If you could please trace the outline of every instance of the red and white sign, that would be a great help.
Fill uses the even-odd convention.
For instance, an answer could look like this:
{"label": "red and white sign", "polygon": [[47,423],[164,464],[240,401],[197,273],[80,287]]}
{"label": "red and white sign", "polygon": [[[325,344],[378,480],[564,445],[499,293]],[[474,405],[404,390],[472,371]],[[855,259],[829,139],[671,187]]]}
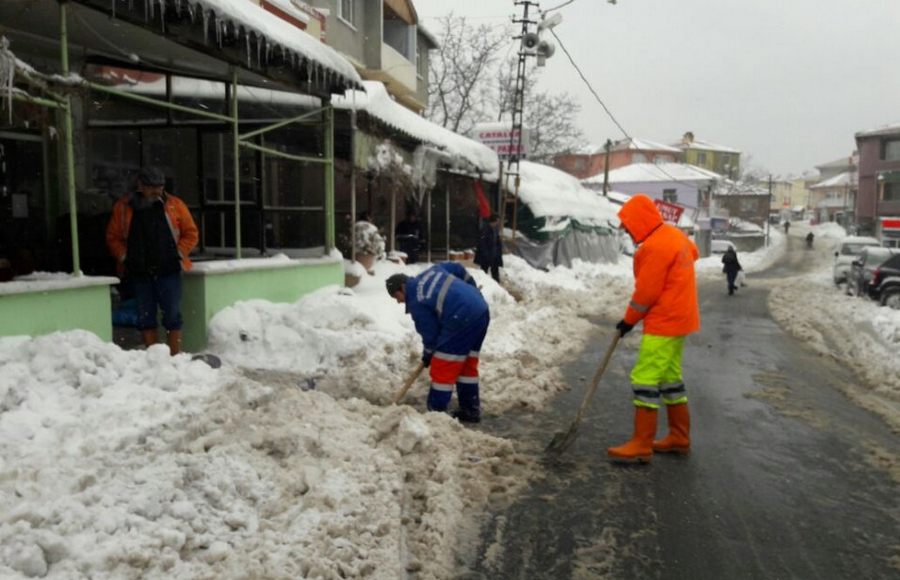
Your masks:
{"label": "red and white sign", "polygon": [[529,148],[530,134],[528,129],[523,129],[521,133],[521,143],[519,146],[519,130],[514,131],[510,128],[506,128],[500,127],[495,124],[483,124],[475,127],[474,135],[475,139],[493,150],[502,158],[506,158],[515,152],[520,159],[528,158]]}
{"label": "red and white sign", "polygon": [[653,200],[662,215],[665,222],[677,224],[685,209],[683,206],[660,200]]}
{"label": "red and white sign", "polygon": [[900,231],[900,218],[881,218],[882,231]]}

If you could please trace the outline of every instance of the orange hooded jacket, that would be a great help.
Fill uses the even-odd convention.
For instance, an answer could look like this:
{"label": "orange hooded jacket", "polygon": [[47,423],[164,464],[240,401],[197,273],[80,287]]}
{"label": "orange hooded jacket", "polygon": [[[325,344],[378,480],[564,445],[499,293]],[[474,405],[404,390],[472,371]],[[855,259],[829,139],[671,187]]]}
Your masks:
{"label": "orange hooded jacket", "polygon": [[626,323],[633,325],[644,319],[644,333],[665,336],[684,336],[700,329],[700,320],[694,266],[699,254],[695,245],[686,235],[673,226],[664,223],[661,214],[651,199],[639,193],[627,201],[618,213],[620,220],[639,247],[634,256],[635,290],[624,317]]}
{"label": "orange hooded jacket", "polygon": [[[168,224],[176,244],[181,261],[183,271],[191,270],[192,264],[189,255],[199,240],[199,232],[187,206],[183,201],[171,194],[165,193],[164,208]],[[127,242],[134,210],[130,203],[131,195],[141,194],[128,194],[121,197],[114,205],[111,217],[107,227],[106,238],[107,245],[112,255],[116,258],[118,270],[121,276],[124,272],[124,263],[127,252]]]}

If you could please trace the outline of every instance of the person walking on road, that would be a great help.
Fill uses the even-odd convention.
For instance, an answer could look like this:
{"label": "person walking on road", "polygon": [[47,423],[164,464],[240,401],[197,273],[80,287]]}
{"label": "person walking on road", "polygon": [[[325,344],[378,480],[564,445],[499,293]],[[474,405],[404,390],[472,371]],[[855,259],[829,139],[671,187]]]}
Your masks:
{"label": "person walking on road", "polygon": [[182,320],[181,308],[182,284],[182,272],[190,269],[192,265],[188,256],[199,240],[198,229],[185,202],[164,191],[165,176],[158,168],[149,167],[141,170],[138,176],[138,192],[124,195],[114,205],[106,234],[107,246],[118,263],[119,274],[125,276],[132,285],[138,303],[138,327],[141,332],[144,344],[149,347],[157,342],[158,310],[162,310],[162,323],[167,332],[167,343],[172,355],[180,353]]}
{"label": "person walking on road", "polygon": [[422,362],[430,369],[431,385],[427,402],[428,411],[446,412],[455,386],[457,391],[459,410],[452,415],[462,422],[479,423],[481,415],[478,366],[479,354],[490,323],[489,308],[471,276],[461,264],[450,262],[444,262],[435,265],[417,276],[409,277],[404,274],[394,274],[386,280],[387,291],[398,303],[405,304],[407,312],[412,316],[417,332],[421,335],[424,347]]}
{"label": "person walking on road", "polygon": [[[622,225],[638,246],[634,256],[635,289],[624,317],[615,327],[623,337],[642,320],[644,325],[637,361],[631,372],[634,410],[634,431],[631,439],[623,445],[607,448],[608,457],[615,462],[649,462],[653,452],[687,454],[690,447],[690,422],[681,365],[685,337],[701,328],[694,265],[699,256],[696,246],[677,228],[664,222],[658,209],[649,197],[639,194],[630,198],[618,212]],[[661,440],[655,440],[660,399],[666,405],[670,433]]]}
{"label": "person walking on road", "polygon": [[503,250],[502,241],[499,230],[499,216],[492,214],[486,224],[482,227],[474,260],[475,264],[479,265],[485,273],[490,273],[493,279],[499,283],[500,281],[499,268],[503,267]]}
{"label": "person walking on road", "polygon": [[788,235],[790,227],[791,224],[789,220],[786,220],[783,225],[784,229],[784,234],[787,235]]}
{"label": "person walking on road", "polygon": [[805,238],[806,242],[806,245],[807,249],[812,249],[813,246],[814,236],[813,232],[808,232],[808,233]]}
{"label": "person walking on road", "polygon": [[726,274],[728,286],[728,294],[732,296],[737,289],[737,285],[736,281],[739,273],[742,269],[735,250],[733,247],[729,247],[726,251],[722,258],[723,268],[723,272]]}

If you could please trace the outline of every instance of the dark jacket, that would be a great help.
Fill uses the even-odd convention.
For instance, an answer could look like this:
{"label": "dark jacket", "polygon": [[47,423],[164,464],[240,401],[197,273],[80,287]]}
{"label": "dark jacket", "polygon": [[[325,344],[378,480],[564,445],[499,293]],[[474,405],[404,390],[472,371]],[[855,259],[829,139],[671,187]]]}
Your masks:
{"label": "dark jacket", "polygon": [[498,231],[487,222],[482,228],[474,260],[475,264],[484,267],[489,267],[494,266],[503,267],[502,248],[502,241]]}
{"label": "dark jacket", "polygon": [[723,256],[722,260],[724,273],[729,274],[727,273],[735,274],[742,269],[737,257],[736,253],[733,249],[729,248]]}

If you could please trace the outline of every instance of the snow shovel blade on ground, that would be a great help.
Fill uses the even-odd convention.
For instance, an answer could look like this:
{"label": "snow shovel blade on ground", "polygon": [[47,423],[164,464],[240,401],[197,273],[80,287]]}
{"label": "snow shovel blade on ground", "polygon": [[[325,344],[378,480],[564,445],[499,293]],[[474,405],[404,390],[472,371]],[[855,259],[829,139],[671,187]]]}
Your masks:
{"label": "snow shovel blade on ground", "polygon": [[422,372],[425,367],[424,363],[420,362],[418,366],[415,370],[409,377],[403,386],[395,395],[392,400],[391,404],[396,406],[400,402]]}
{"label": "snow shovel blade on ground", "polygon": [[617,330],[606,353],[593,378],[591,384],[587,390],[581,405],[574,420],[570,426],[566,431],[556,433],[546,449],[546,452],[551,453],[559,454],[563,452],[573,443],[577,436],[579,426],[585,412],[594,394],[605,371],[621,336],[618,330]]}

